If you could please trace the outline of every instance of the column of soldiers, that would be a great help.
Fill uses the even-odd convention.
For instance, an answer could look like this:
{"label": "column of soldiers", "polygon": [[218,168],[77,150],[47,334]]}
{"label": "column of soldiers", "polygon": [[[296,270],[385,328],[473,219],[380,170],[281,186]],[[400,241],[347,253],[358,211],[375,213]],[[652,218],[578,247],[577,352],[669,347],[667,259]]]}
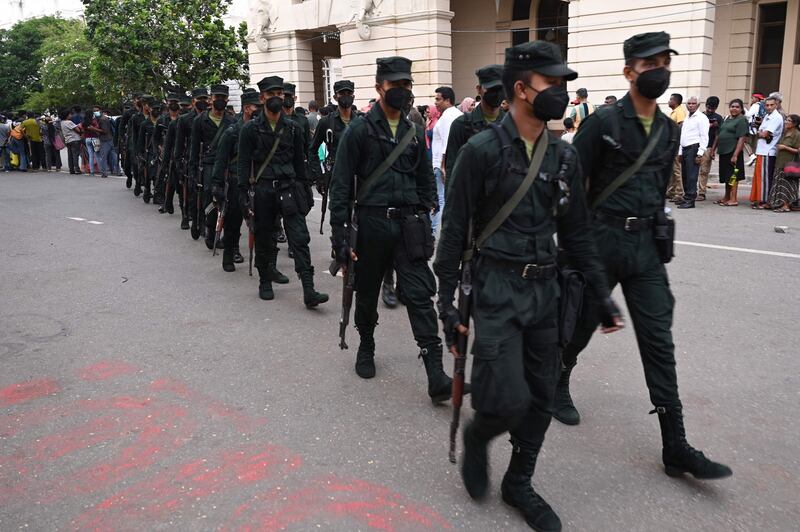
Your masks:
{"label": "column of soldiers", "polygon": [[[678,144],[675,127],[655,103],[669,85],[672,50],[666,32],[638,34],[624,42],[624,75],[630,91],[614,105],[603,107],[585,120],[571,146],[549,133],[546,122],[562,118],[569,100],[564,83],[577,78],[553,43],[536,41],[507,48],[504,65],[489,65],[476,71],[481,105],[452,123],[445,167],[447,198],[435,260],[430,215],[437,207],[437,194],[423,130],[408,119],[413,93],[412,61],[402,57],[378,58],[375,88],[379,99],[363,116],[354,109],[354,84],[346,80],[334,84],[336,109],[320,120],[312,136],[307,119],[294,111],[295,86],[274,75],[265,78],[242,95],[242,111],[236,118],[226,114],[227,87],[218,84],[208,92],[195,88],[191,101],[169,94],[166,115],[150,95],[135,94],[121,121],[127,186],[148,203],[151,193],[163,212],[172,213],[175,191],[181,203],[181,224],[196,240],[204,233],[208,248],[221,247],[223,271],[232,272],[244,260],[238,248],[242,223],[246,221],[259,278],[259,298],[274,299],[273,284],[290,282],[276,267],[281,222],[302,285],[304,305],[312,309],[329,299],[315,290],[306,217],[314,202],[311,185],[330,202],[331,256],[339,266],[354,271],[355,323],[359,336],[354,372],[365,380],[375,376],[377,305],[385,273],[394,269],[428,381],[428,394],[435,404],[452,398],[453,381],[444,370],[443,346],[436,317],[442,322],[446,349],[455,356],[464,338],[474,331],[472,377],[462,393],[471,393],[474,415],[464,430],[460,471],[467,493],[476,500],[486,499],[489,489],[489,442],[508,431],[512,452],[500,489],[502,500],[519,511],[532,530],[561,531],[561,518],[531,485],[534,471],[552,416],[569,425],[580,421],[569,391],[569,377],[596,328],[610,334],[625,326],[610,291],[621,284],[635,330],[650,396],[661,429],[663,462],[667,475],[719,480],[732,474],[729,467],[712,461],[687,443],[678,391],[672,331],[673,300],[664,264],[672,258],[671,240],[662,233],[672,222],[665,215],[665,194]],[[571,269],[586,281],[580,314],[565,322],[568,299],[563,280]],[[223,243],[214,242],[217,217],[224,214]],[[472,306],[471,319],[456,300],[456,292]],[[324,143],[327,155],[321,159],[319,149]]]}

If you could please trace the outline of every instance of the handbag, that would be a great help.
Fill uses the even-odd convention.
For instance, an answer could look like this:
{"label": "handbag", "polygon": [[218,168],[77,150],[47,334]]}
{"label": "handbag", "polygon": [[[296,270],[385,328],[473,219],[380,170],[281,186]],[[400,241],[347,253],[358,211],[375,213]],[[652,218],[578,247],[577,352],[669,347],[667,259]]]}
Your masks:
{"label": "handbag", "polygon": [[53,137],[52,146],[58,151],[59,151],[65,148],[65,145],[63,140],[60,134],[55,134]]}

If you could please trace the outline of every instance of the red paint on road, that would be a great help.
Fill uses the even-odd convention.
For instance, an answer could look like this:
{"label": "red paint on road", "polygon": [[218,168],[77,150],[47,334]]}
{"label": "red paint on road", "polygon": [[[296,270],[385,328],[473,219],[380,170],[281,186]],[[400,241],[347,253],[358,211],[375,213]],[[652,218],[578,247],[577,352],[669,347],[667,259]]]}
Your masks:
{"label": "red paint on road", "polygon": [[50,395],[54,394],[60,390],[58,383],[54,380],[50,379],[39,379],[41,380],[30,381],[13,384],[4,388],[0,389],[0,407],[5,407],[20,404]]}
{"label": "red paint on road", "polygon": [[155,523],[168,517],[171,513],[184,507],[238,488],[244,488],[300,468],[301,458],[285,448],[271,445],[261,446],[256,444],[241,450],[219,452],[210,459],[200,458],[159,473],[151,480],[145,480],[102,501],[71,523],[75,529],[111,530],[121,523],[129,523],[133,520],[138,523],[145,521]]}
{"label": "red paint on road", "polygon": [[89,381],[103,381],[123,375],[133,374],[137,372],[138,368],[122,361],[108,360],[110,361],[102,361],[86,367],[79,371],[79,375],[82,380]]}
{"label": "red paint on road", "polygon": [[308,487],[290,491],[275,489],[268,493],[256,496],[249,502],[239,507],[234,514],[231,525],[223,529],[244,532],[280,530],[303,523],[308,528],[334,517],[343,523],[350,522],[386,532],[427,529],[453,529],[451,525],[436,512],[427,506],[416,504],[388,488],[357,479],[346,479],[330,476],[312,482]]}

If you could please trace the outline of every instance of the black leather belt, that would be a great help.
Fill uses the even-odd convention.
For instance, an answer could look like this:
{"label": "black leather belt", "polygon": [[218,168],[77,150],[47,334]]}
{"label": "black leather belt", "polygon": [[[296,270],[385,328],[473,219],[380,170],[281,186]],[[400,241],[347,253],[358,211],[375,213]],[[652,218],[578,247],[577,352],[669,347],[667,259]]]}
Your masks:
{"label": "black leather belt", "polygon": [[603,211],[597,211],[595,215],[595,219],[606,225],[629,232],[637,232],[653,228],[654,217],[619,217]]}
{"label": "black leather belt", "polygon": [[399,219],[405,216],[419,213],[420,209],[415,206],[387,207],[379,206],[357,206],[357,213],[361,214],[389,219]]}
{"label": "black leather belt", "polygon": [[694,148],[699,149],[699,143],[694,143],[694,144],[686,146],[682,146],[682,149],[685,150],[696,149]]}
{"label": "black leather belt", "polygon": [[480,263],[482,267],[486,266],[490,268],[511,272],[527,280],[554,279],[557,275],[558,270],[556,264],[546,264],[542,265],[536,264],[529,264],[483,256]]}

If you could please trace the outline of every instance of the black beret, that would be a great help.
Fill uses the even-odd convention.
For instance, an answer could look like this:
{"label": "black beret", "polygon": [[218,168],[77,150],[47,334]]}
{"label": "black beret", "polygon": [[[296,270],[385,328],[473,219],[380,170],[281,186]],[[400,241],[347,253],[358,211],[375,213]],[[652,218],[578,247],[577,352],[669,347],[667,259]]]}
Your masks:
{"label": "black beret", "polygon": [[475,71],[475,73],[478,78],[480,86],[484,89],[488,89],[496,87],[502,86],[502,80],[503,66],[495,64],[485,66]]}
{"label": "black beret", "polygon": [[334,93],[336,93],[343,90],[347,90],[354,91],[355,87],[353,82],[349,80],[339,80],[334,83]]}
{"label": "black beret", "polygon": [[179,103],[182,104],[186,104],[191,105],[191,97],[185,93],[180,95]]}
{"label": "black beret", "polygon": [[150,95],[142,95],[140,99],[141,102],[152,107],[155,104],[156,100],[154,96]]}
{"label": "black beret", "polygon": [[180,98],[178,94],[176,93],[168,93],[166,99],[168,102],[175,101],[175,102],[179,101]]}
{"label": "black beret", "polygon": [[647,58],[666,52],[677,55],[679,53],[669,47],[670,35],[662,31],[660,32],[653,32],[637,34],[624,41],[623,50],[626,61],[632,58]]}
{"label": "black beret", "polygon": [[191,94],[193,98],[206,97],[208,97],[208,93],[207,88],[203,87],[201,88],[197,88],[193,89]]}
{"label": "black beret", "polygon": [[229,87],[223,84],[211,85],[210,95],[220,95],[229,96]]}
{"label": "black beret", "polygon": [[543,41],[531,41],[506,49],[504,68],[512,70],[528,70],[552,77],[562,77],[569,81],[576,79],[579,74],[567,67],[562,58],[560,47],[556,44]]}
{"label": "black beret", "polygon": [[270,76],[264,78],[260,81],[257,84],[260,92],[265,92],[269,90],[279,89],[283,90],[283,78],[276,76]]}
{"label": "black beret", "polygon": [[295,95],[296,93],[296,85],[288,82],[283,83],[283,90],[285,95]]}
{"label": "black beret", "polygon": [[377,71],[376,75],[379,79],[388,81],[409,80],[413,81],[411,70],[412,61],[406,58],[397,56],[376,59],[377,67]]}

